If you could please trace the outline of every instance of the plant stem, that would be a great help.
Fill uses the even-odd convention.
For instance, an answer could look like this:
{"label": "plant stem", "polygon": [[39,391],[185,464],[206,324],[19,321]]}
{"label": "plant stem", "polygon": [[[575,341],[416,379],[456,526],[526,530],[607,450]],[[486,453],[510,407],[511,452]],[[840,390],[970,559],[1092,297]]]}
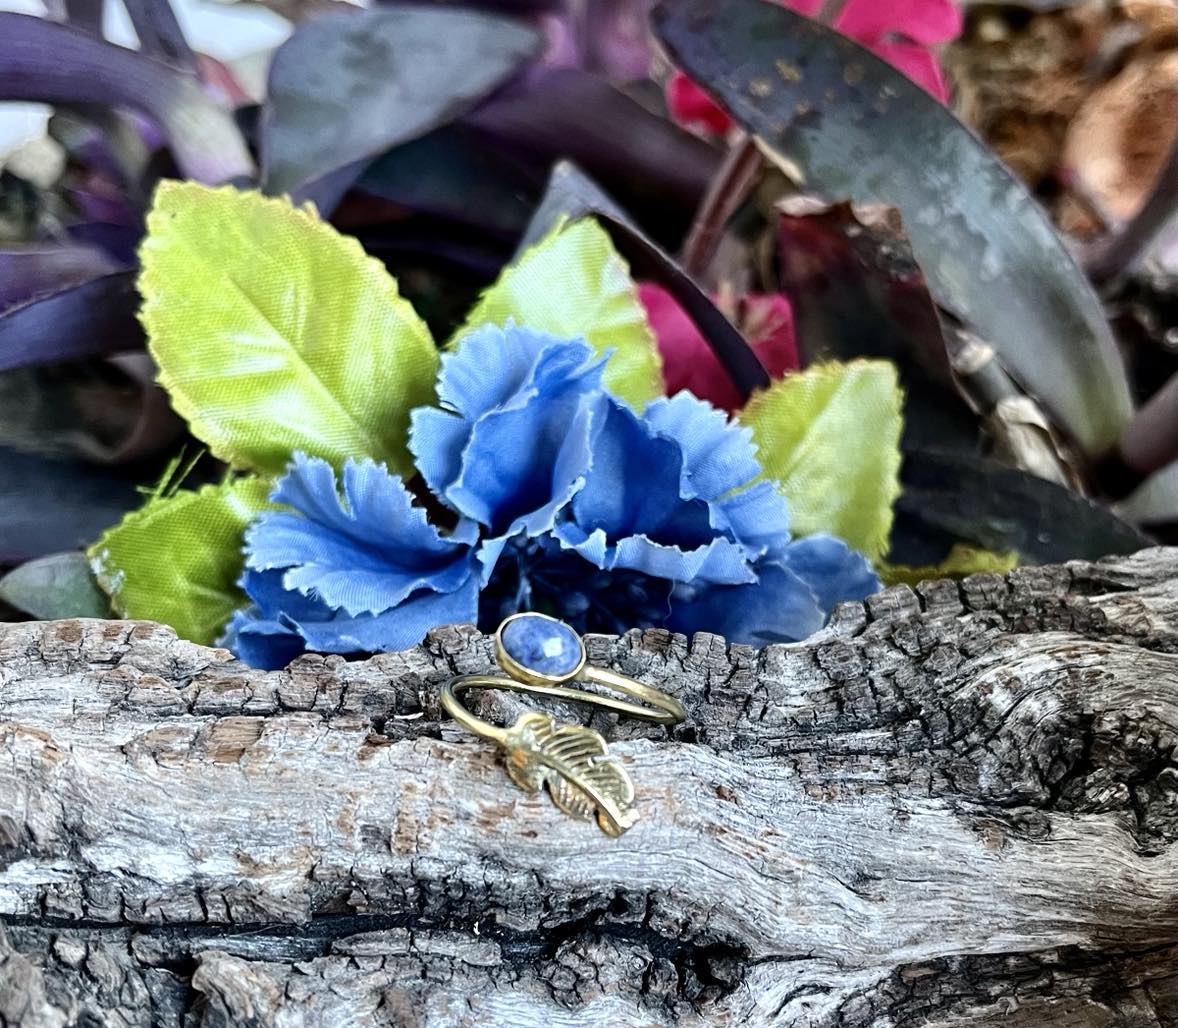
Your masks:
{"label": "plant stem", "polygon": [[698,210],[681,252],[681,262],[686,272],[693,278],[698,279],[706,269],[717,242],[728,221],[744,201],[758,178],[763,166],[763,158],[752,137],[742,132],[739,140],[733,144],[711,182]]}

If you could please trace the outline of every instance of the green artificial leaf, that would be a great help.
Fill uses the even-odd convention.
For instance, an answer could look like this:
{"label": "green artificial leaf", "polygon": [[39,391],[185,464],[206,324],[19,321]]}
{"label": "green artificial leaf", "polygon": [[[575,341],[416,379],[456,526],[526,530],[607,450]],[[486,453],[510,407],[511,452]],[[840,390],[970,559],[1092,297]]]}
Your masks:
{"label": "green artificial leaf", "polygon": [[613,350],[604,374],[605,385],[620,398],[639,409],[663,392],[660,361],[656,344],[627,267],[603,229],[591,217],[561,225],[509,266],[479,300],[453,341],[476,326],[491,322],[502,327],[510,318],[518,325],[564,338],[585,337],[600,354]]}
{"label": "green artificial leaf", "polygon": [[923,581],[947,578],[960,579],[972,574],[985,572],[1004,574],[1019,565],[1019,554],[1015,551],[998,552],[959,543],[953,545],[948,555],[938,564],[918,567],[908,565],[877,562],[877,571],[886,585],[906,584],[914,587]]}
{"label": "green artificial leaf", "polygon": [[888,361],[865,360],[817,365],[774,382],[769,389],[754,396],[737,417],[752,430],[765,475],[777,481],[790,506],[791,529],[798,535],[826,532],[839,537],[875,561],[887,551],[895,501],[899,493],[901,414],[902,396],[895,367]]}
{"label": "green artificial leaf", "polygon": [[1131,411],[1129,383],[1102,304],[1034,196],[970,130],[904,74],[833,29],[774,4],[753,0],[666,0],[652,13],[655,29],[673,61],[719,100],[738,122],[801,171],[806,191],[828,199],[897,205],[933,298],[996,349],[1005,367],[1037,398],[1087,454],[1098,455],[1115,443]]}
{"label": "green artificial leaf", "polygon": [[123,616],[157,621],[172,626],[181,637],[203,644],[213,643],[231,614],[247,601],[236,584],[243,568],[242,537],[247,524],[266,506],[270,483],[248,475],[195,490],[178,490],[166,495],[162,490],[108,531],[87,552],[100,586],[107,592],[116,611]]}
{"label": "green artificial leaf", "polygon": [[357,241],[339,234],[310,209],[230,188],[211,189],[192,183],[163,182],[157,192],[141,254],[142,318],[163,385],[193,432],[217,456],[236,467],[270,474],[280,472],[297,449],[339,465],[348,457],[371,457],[404,474],[413,473],[406,445],[410,410],[433,401],[438,355],[428,330],[378,261],[367,256]]}
{"label": "green artificial leaf", "polygon": [[38,619],[47,620],[78,617],[103,618],[110,615],[110,605],[106,596],[96,585],[87,557],[79,551],[68,551],[37,558],[19,566],[0,578],[0,600]]}

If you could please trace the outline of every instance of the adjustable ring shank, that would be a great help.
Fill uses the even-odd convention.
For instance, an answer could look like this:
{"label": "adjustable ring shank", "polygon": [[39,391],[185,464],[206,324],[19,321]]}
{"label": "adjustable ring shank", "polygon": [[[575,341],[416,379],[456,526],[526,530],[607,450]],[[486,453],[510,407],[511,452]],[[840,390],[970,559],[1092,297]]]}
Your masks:
{"label": "adjustable ring shank", "polygon": [[488,688],[540,695],[562,700],[584,703],[613,711],[622,715],[666,725],[677,724],[685,719],[686,711],[677,699],[659,690],[603,668],[585,665],[577,680],[591,682],[642,701],[643,705],[604,694],[562,685],[534,684],[503,676],[470,674],[455,677],[443,688],[440,698],[441,707],[460,725],[472,733],[501,744],[506,736],[505,730],[475,716],[462,703],[458,697],[463,692],[478,688]]}

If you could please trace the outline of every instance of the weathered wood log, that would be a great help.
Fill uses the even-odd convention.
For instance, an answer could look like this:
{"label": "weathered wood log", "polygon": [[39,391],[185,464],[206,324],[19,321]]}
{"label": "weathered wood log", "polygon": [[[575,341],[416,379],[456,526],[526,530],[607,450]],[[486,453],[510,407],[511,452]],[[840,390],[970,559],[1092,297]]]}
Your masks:
{"label": "weathered wood log", "polygon": [[[514,787],[489,747],[438,721],[437,692],[449,675],[491,667],[489,641],[468,627],[439,630],[421,648],[359,662],[307,656],[282,673],[260,673],[148,623],[80,621],[0,625],[0,1025],[660,1025],[1178,1025],[1178,550],[1151,550],[1131,557],[899,588],[839,610],[828,630],[804,644],[753,651],[703,634],[689,641],[657,631],[589,640],[591,658],[675,693],[691,719],[674,731],[596,718],[635,778],[641,822],[616,841]],[[511,718],[519,698],[488,692],[484,715]]]}

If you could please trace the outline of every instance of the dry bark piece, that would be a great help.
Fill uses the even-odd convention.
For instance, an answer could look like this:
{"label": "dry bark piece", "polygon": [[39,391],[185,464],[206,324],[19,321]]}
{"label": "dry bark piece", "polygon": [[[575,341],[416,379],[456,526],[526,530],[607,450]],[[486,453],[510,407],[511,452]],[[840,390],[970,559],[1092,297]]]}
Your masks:
{"label": "dry bark piece", "polygon": [[[260,673],[150,623],[79,621],[0,625],[0,1024],[411,1025],[1175,1025],[1178,1017],[1178,549],[899,588],[839,609],[830,628],[806,643],[756,651],[701,634],[691,641],[659,631],[588,639],[589,658],[679,695],[691,716],[679,729],[593,720],[635,779],[640,823],[616,841],[511,784],[490,748],[438,721],[437,692],[449,675],[487,670],[492,642],[468,627],[440,629],[421,647],[352,664],[335,657],[303,657],[284,672]],[[511,697],[487,692],[480,715],[511,719]]]}

